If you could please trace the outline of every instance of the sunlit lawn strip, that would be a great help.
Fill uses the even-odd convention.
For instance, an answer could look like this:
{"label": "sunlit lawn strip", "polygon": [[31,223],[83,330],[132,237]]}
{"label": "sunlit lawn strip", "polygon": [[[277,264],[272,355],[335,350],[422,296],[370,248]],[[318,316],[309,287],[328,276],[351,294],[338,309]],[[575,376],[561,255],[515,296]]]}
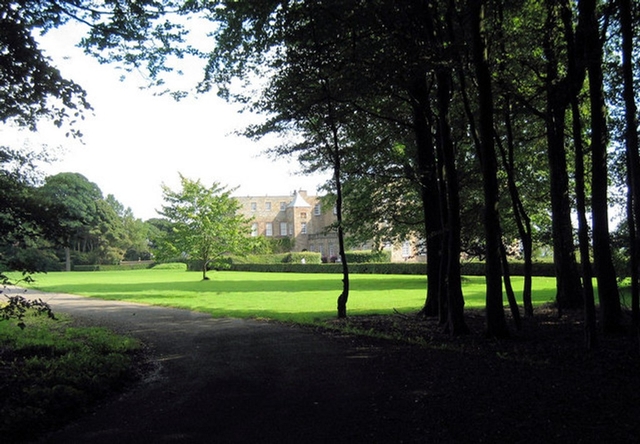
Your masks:
{"label": "sunlit lawn strip", "polygon": [[[198,273],[175,270],[151,270],[57,273],[36,276],[35,288],[49,292],[61,292],[102,298],[189,309],[209,313],[216,317],[259,317],[298,322],[311,322],[334,317],[336,313],[336,300],[341,291],[341,275],[331,274],[220,272],[211,273],[209,281],[202,281]],[[396,310],[403,313],[416,312],[424,303],[426,292],[426,278],[422,276],[352,274],[350,278],[351,286],[348,308],[349,315],[388,314]],[[480,308],[484,306],[485,289],[483,277],[469,277],[464,279],[463,289],[467,308]],[[534,303],[539,304],[550,302],[555,294],[555,280],[551,278],[534,278]],[[522,277],[513,277],[513,283],[519,299]]]}

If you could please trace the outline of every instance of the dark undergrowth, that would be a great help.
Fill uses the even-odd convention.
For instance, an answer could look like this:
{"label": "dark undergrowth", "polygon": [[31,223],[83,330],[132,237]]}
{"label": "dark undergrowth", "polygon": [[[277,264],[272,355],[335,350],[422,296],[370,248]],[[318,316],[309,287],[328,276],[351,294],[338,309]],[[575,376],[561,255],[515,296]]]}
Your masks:
{"label": "dark undergrowth", "polygon": [[20,442],[28,440],[64,424],[84,413],[101,400],[125,389],[140,377],[144,354],[142,344],[131,338],[117,335],[104,328],[76,326],[67,316],[57,320],[29,315],[24,318],[24,328],[18,327],[16,320],[0,321],[0,426],[0,432],[3,442]]}

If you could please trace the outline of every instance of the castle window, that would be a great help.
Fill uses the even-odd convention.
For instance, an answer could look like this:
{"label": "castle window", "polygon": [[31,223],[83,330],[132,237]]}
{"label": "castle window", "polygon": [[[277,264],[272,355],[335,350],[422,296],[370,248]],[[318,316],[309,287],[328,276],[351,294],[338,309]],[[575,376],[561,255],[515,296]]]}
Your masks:
{"label": "castle window", "polygon": [[305,212],[301,212],[300,214],[300,218],[302,219],[306,219],[307,217],[307,213]]}
{"label": "castle window", "polygon": [[273,224],[271,223],[266,223],[266,236],[273,236]]}
{"label": "castle window", "polygon": [[280,211],[285,211],[286,209],[286,202],[281,202],[280,205]]}
{"label": "castle window", "polygon": [[307,223],[303,222],[302,224],[301,222],[301,234],[307,234]]}
{"label": "castle window", "polygon": [[253,237],[257,237],[258,235],[258,225],[257,223],[253,223],[251,227],[251,236]]}
{"label": "castle window", "polygon": [[280,225],[280,235],[282,236],[286,236],[287,234],[287,223],[285,222],[281,222]]}
{"label": "castle window", "polygon": [[317,216],[321,215],[321,205],[319,203],[314,206],[314,215]]}
{"label": "castle window", "polygon": [[257,203],[255,202],[251,202],[250,207],[251,205],[251,211],[257,211]]}
{"label": "castle window", "polygon": [[409,258],[411,255],[411,245],[409,241],[404,241],[402,245],[402,257],[405,258]]}
{"label": "castle window", "polygon": [[267,211],[271,211],[271,202],[266,202],[265,205],[265,210]]}

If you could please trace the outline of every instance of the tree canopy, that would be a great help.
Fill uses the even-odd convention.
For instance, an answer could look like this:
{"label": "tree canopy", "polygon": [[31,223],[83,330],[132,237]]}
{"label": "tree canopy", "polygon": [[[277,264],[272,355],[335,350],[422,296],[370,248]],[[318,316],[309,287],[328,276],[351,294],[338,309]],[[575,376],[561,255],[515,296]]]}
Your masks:
{"label": "tree canopy", "polygon": [[164,255],[170,257],[183,257],[200,262],[203,279],[207,279],[207,271],[211,268],[222,268],[226,266],[225,256],[233,254],[243,254],[249,252],[252,246],[249,234],[249,220],[237,212],[240,208],[239,202],[230,196],[232,191],[215,181],[209,188],[205,186],[198,180],[192,180],[180,175],[181,186],[180,190],[173,190],[164,184],[162,188],[164,203],[159,213],[170,221],[172,225],[163,242],[162,250]]}

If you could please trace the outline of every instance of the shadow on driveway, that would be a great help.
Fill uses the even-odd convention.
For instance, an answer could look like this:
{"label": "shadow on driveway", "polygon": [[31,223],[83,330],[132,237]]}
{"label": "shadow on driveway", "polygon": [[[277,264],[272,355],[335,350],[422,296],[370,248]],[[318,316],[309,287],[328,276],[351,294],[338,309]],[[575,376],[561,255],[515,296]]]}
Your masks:
{"label": "shadow on driveway", "polygon": [[[29,290],[27,296],[43,298],[57,312],[67,313],[85,324],[104,326],[139,339],[149,345],[156,371],[132,390],[98,407],[95,411],[63,429],[40,439],[41,443],[231,443],[295,443],[424,442],[424,433],[403,422],[406,418],[401,412],[410,407],[414,395],[407,382],[412,379],[384,373],[390,356],[375,345],[364,345],[361,341],[320,334],[311,330],[274,323],[234,319],[212,319],[209,315],[182,310],[59,294],[41,293]],[[401,402],[401,409],[392,407]]]}

